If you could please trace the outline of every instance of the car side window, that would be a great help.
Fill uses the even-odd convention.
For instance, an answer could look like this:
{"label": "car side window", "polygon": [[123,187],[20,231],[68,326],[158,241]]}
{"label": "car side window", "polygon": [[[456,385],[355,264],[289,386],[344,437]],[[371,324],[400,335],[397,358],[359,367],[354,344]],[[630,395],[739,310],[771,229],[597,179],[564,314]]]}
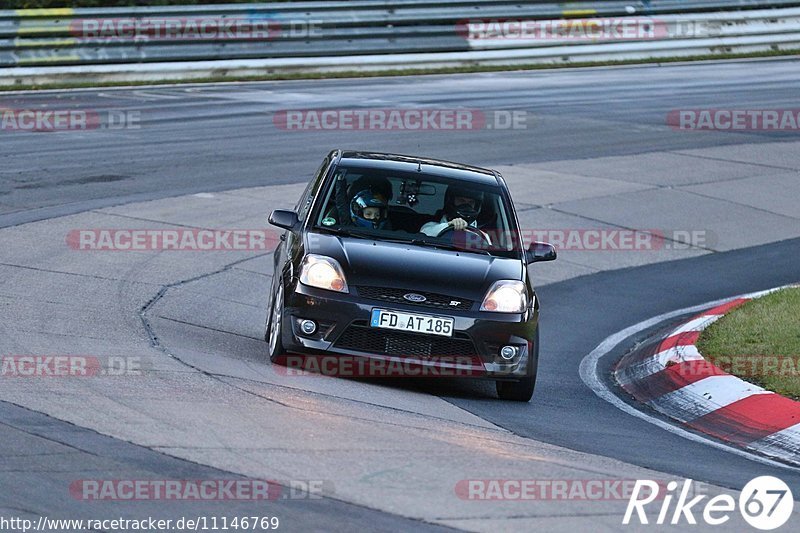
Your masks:
{"label": "car side window", "polygon": [[321,182],[330,163],[330,158],[326,157],[321,165],[299,199],[298,203],[295,208],[298,214],[298,217],[301,221],[304,220],[310,208],[317,190]]}

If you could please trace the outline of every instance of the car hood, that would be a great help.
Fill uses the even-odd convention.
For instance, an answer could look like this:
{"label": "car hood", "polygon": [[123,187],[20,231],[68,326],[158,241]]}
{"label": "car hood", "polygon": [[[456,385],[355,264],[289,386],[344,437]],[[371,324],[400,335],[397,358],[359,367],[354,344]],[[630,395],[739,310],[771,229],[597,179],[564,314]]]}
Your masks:
{"label": "car hood", "polygon": [[309,233],[306,251],[331,257],[337,260],[343,268],[348,285],[353,286],[362,285],[380,287],[389,287],[431,292],[476,300],[482,299],[489,286],[495,281],[502,279],[522,280],[522,262],[517,259],[497,257],[487,255],[423,247],[415,245],[316,233]]}

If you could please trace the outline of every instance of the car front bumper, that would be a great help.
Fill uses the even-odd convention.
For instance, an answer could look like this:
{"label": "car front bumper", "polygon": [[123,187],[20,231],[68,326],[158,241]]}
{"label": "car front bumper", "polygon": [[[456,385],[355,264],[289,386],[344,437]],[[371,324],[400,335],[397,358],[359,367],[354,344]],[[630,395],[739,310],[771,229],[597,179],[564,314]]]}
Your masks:
{"label": "car front bumper", "polygon": [[[362,372],[379,369],[373,376],[378,377],[391,364],[395,370],[408,369],[408,376],[444,376],[515,380],[535,374],[538,363],[537,329],[538,307],[528,309],[525,313],[505,314],[466,310],[440,310],[418,305],[367,299],[353,293],[341,293],[312,288],[295,281],[286,288],[283,318],[282,342],[287,353],[327,358],[328,368],[332,368],[330,359],[348,356],[372,361],[370,365],[360,367]],[[451,317],[454,321],[453,337],[446,337],[369,327],[371,313],[374,308],[386,309],[422,315]],[[305,334],[300,327],[301,320],[312,320],[318,325],[314,334]],[[513,345],[518,351],[509,361],[499,355],[501,346]]]}

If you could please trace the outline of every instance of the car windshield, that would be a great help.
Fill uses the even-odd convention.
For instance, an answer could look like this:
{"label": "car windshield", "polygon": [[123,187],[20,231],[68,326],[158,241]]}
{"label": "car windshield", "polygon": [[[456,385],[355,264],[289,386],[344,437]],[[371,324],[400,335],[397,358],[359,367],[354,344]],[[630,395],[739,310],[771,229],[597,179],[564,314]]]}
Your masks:
{"label": "car windshield", "polygon": [[520,248],[512,212],[499,186],[483,185],[467,181],[459,181],[422,173],[406,173],[368,168],[340,166],[325,190],[321,191],[323,202],[314,219],[314,229],[357,237],[427,246],[506,257],[518,257]]}

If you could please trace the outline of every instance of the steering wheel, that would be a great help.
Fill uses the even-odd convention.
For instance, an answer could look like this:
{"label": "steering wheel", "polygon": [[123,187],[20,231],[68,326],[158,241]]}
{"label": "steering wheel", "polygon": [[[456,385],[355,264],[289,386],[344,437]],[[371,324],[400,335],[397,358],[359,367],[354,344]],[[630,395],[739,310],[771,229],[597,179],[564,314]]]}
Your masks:
{"label": "steering wheel", "polygon": [[[459,231],[463,231],[471,233],[480,237],[484,240],[487,245],[491,245],[491,239],[485,232],[480,229],[476,227],[471,226],[467,226]],[[442,230],[438,233],[437,238],[441,237],[449,232],[456,231],[453,226],[448,225]]]}

